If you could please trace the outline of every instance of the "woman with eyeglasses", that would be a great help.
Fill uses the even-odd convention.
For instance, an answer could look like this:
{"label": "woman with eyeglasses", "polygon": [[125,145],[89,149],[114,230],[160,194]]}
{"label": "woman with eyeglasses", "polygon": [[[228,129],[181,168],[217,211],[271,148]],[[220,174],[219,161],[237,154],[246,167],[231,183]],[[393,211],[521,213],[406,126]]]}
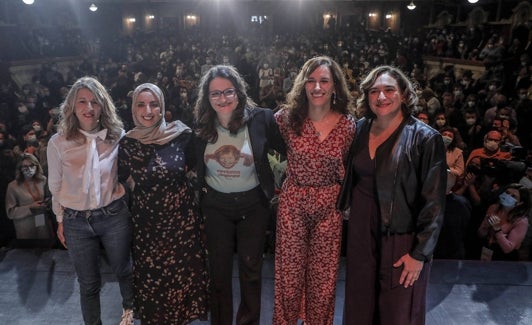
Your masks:
{"label": "woman with eyeglasses", "polygon": [[269,149],[275,149],[284,154],[284,145],[271,110],[258,107],[247,94],[245,82],[234,67],[223,65],[211,67],[200,80],[198,98],[195,105],[195,119],[197,140],[196,149],[197,165],[196,169],[199,189],[200,206],[205,222],[211,285],[211,325],[233,325],[233,312],[232,275],[233,255],[236,250],[240,284],[240,304],[237,311],[236,324],[259,324],[261,304],[261,280],[262,259],[267,229],[271,219],[270,200],[274,194],[274,176],[267,157]]}
{"label": "woman with eyeglasses", "polygon": [[527,233],[529,224],[528,218],[528,214],[531,207],[531,200],[529,190],[520,184],[516,183],[511,183],[506,186],[499,196],[498,201],[488,207],[485,217],[478,230],[478,234],[484,241],[480,256],[482,260],[494,260],[519,261],[519,249]]}
{"label": "woman with eyeglasses", "polygon": [[25,153],[21,155],[16,167],[16,179],[9,183],[6,192],[6,208],[8,218],[13,220],[16,232],[16,239],[49,239],[53,238],[52,224],[49,219],[47,204],[47,200],[51,197],[46,187],[47,179],[43,174],[42,166],[34,155]]}

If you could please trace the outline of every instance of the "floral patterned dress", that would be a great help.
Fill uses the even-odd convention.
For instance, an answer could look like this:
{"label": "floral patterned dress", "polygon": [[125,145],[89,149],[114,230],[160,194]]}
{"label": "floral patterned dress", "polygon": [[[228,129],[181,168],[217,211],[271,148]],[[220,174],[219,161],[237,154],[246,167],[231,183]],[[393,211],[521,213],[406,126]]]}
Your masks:
{"label": "floral patterned dress", "polygon": [[125,137],[121,140],[119,152],[119,178],[123,183],[130,175],[135,183],[131,196],[131,210],[133,221],[133,240],[132,253],[136,311],[143,325],[154,324],[185,324],[195,319],[207,319],[207,287],[206,250],[202,238],[202,222],[199,217],[198,211],[193,199],[193,191],[186,179],[187,165],[185,159],[185,151],[191,140],[191,134],[183,134],[163,145],[146,145],[134,139]]}
{"label": "floral patterned dress", "polygon": [[345,163],[350,145],[355,135],[355,119],[349,115],[342,116],[324,141],[320,142],[318,133],[308,118],[304,123],[301,135],[295,134],[288,125],[287,111],[280,111],[276,116],[280,131],[287,145],[287,162],[286,178],[281,192],[277,218],[277,232],[275,254],[275,295],[273,325],[296,324],[298,318],[310,324],[332,325],[334,316],[335,293],[341,242],[342,215],[335,207],[341,184],[345,174]]}

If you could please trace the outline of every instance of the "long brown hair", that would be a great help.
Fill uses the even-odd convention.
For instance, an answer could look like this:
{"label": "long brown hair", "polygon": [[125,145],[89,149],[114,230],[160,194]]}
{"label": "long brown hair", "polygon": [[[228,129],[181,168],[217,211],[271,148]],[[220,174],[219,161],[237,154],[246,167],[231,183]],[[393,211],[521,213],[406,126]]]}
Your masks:
{"label": "long brown hair", "polygon": [[332,59],[326,56],[319,56],[307,60],[296,77],[292,88],[288,94],[286,99],[287,103],[283,107],[289,111],[289,126],[300,136],[303,124],[308,114],[308,99],[306,95],[306,91],[305,86],[309,76],[320,66],[326,66],[329,70],[332,76],[334,85],[335,93],[334,98],[331,98],[331,110],[344,114],[349,114],[352,103],[352,97],[349,91],[345,77],[340,66]]}
{"label": "long brown hair", "polygon": [[234,134],[246,123],[248,118],[245,113],[245,107],[253,108],[257,106],[254,102],[247,94],[247,84],[243,78],[234,67],[227,65],[216,65],[208,70],[202,77],[199,86],[199,91],[194,110],[195,120],[195,127],[197,135],[203,140],[211,143],[216,142],[218,135],[216,128],[216,124],[217,116],[209,100],[209,90],[210,82],[217,77],[226,79],[230,81],[235,89],[238,98],[238,102],[237,106],[233,112],[228,127],[229,131]]}

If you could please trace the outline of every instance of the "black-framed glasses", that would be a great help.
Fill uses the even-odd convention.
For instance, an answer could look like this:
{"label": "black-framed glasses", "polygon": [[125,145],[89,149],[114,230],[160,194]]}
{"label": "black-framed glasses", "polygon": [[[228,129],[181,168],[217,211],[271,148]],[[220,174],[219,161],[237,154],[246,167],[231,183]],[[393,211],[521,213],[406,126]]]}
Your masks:
{"label": "black-framed glasses", "polygon": [[211,100],[218,100],[220,99],[222,95],[227,99],[231,99],[235,97],[236,93],[236,89],[234,88],[228,88],[222,91],[218,90],[217,90],[209,92],[209,96]]}

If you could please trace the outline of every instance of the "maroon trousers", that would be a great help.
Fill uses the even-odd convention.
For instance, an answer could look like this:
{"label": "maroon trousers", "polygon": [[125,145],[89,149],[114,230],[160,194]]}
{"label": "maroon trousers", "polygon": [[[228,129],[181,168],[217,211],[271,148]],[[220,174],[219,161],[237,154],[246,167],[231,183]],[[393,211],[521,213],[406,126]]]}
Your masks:
{"label": "maroon trousers", "polygon": [[430,271],[430,262],[425,263],[418,280],[411,287],[405,288],[398,283],[403,267],[394,268],[393,264],[402,256],[412,249],[414,235],[392,235],[388,236],[382,235],[380,239],[380,246],[375,242],[366,244],[354,243],[348,243],[348,253],[344,312],[344,325],[363,324],[425,325],[426,290]]}

